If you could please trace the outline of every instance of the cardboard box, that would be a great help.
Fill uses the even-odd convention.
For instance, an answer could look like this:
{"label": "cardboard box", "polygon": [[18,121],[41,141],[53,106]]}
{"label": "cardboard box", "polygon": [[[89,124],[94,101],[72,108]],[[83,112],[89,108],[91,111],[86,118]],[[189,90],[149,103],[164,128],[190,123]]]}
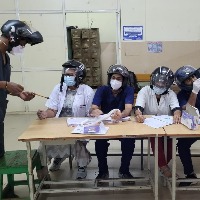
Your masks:
{"label": "cardboard box", "polygon": [[82,52],[81,49],[75,49],[77,50],[73,51],[73,58],[76,58],[74,59],[78,58],[79,59],[80,58],[81,60],[82,56]]}
{"label": "cardboard box", "polygon": [[80,49],[81,47],[81,39],[79,38],[73,38],[72,41],[73,49]]}
{"label": "cardboard box", "polygon": [[82,56],[85,60],[85,58],[90,58],[91,57],[91,53],[89,48],[85,49],[82,49]]}
{"label": "cardboard box", "polygon": [[82,47],[83,49],[90,48],[91,44],[90,46],[90,39],[86,38],[87,39],[82,39]]}
{"label": "cardboard box", "polygon": [[90,39],[90,41],[91,47],[98,48],[99,48],[99,42],[98,38],[94,38]]}
{"label": "cardboard box", "polygon": [[91,48],[90,50],[91,54],[91,58],[98,58],[100,55],[99,49],[95,48]]}
{"label": "cardboard box", "polygon": [[99,38],[99,29],[97,28],[92,28],[91,30],[90,28],[89,34],[90,38]]}
{"label": "cardboard box", "polygon": [[89,29],[82,29],[82,38],[89,38],[89,37],[90,33],[89,35],[90,31]]}
{"label": "cardboard box", "polygon": [[91,61],[91,66],[94,68],[99,68],[100,66],[100,62],[98,58],[92,58]]}
{"label": "cardboard box", "polygon": [[72,38],[81,38],[81,33],[83,32],[79,29],[72,29],[71,32]]}
{"label": "cardboard box", "polygon": [[92,73],[93,76],[101,76],[101,70],[98,68],[93,68]]}

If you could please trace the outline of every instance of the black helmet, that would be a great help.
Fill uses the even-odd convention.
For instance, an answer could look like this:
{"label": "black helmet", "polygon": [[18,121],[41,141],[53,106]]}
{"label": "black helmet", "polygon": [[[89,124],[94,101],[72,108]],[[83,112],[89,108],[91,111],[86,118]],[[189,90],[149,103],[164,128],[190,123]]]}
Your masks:
{"label": "black helmet", "polygon": [[173,83],[174,81],[174,75],[172,71],[168,67],[162,66],[157,68],[152,72],[152,73],[150,77],[150,83],[151,87],[154,86],[160,87],[161,88],[165,88],[166,90],[167,91]]}
{"label": "black helmet", "polygon": [[20,40],[24,40],[32,46],[33,45],[43,42],[43,38],[39,31],[36,31],[29,27],[28,25],[21,21],[17,20],[8,20],[6,23],[5,22],[1,28],[2,36],[3,36],[9,39],[9,44],[8,51],[10,52],[12,48],[17,46],[20,45]]}
{"label": "black helmet", "polygon": [[74,60],[70,60],[66,62],[61,66],[63,66],[63,70],[62,74],[64,75],[66,69],[70,68],[75,69],[76,75],[75,82],[76,80],[76,86],[77,86],[81,83],[82,83],[83,80],[86,76],[86,70],[84,64],[78,61]]}
{"label": "black helmet", "polygon": [[128,69],[124,66],[123,65],[115,64],[116,65],[111,65],[109,68],[107,72],[108,78],[108,85],[110,85],[110,80],[112,75],[115,74],[121,74],[123,77],[123,81],[122,86],[126,86],[128,81],[129,75]]}
{"label": "black helmet", "polygon": [[176,84],[180,87],[178,88],[188,91],[192,91],[193,87],[192,85],[187,85],[183,82],[191,76],[194,75],[198,78],[200,77],[199,69],[197,69],[190,65],[186,65],[181,67],[176,71],[175,76],[175,80]]}

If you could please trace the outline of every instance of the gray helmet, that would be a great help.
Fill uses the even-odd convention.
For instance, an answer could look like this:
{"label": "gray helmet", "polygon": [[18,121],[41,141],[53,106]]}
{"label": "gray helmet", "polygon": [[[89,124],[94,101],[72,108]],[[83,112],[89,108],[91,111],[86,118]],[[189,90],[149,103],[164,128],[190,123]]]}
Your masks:
{"label": "gray helmet", "polygon": [[166,90],[167,91],[173,83],[174,81],[174,75],[172,71],[172,70],[167,67],[163,66],[159,66],[161,67],[156,68],[152,73],[150,77],[150,84],[151,86],[155,86],[155,85],[159,87],[160,86],[161,88],[165,88]]}
{"label": "gray helmet", "polygon": [[200,76],[200,69],[197,69],[190,65],[186,65],[181,67],[176,71],[175,76],[175,80],[176,84],[180,87],[178,88],[188,91],[192,91],[193,87],[192,85],[187,85],[183,82],[187,79],[193,75],[195,75],[198,79]]}
{"label": "gray helmet", "polygon": [[26,42],[32,46],[33,45],[43,42],[43,38],[39,31],[36,31],[29,27],[28,25],[21,21],[17,20],[8,20],[6,23],[5,22],[1,28],[2,36],[8,38],[9,40],[9,45],[8,49],[9,53],[11,51],[13,47],[15,47],[19,45],[21,40],[25,40]]}
{"label": "gray helmet", "polygon": [[123,87],[127,85],[128,81],[129,75],[128,69],[124,66],[123,65],[115,64],[116,65],[111,65],[109,68],[107,72],[108,78],[108,85],[110,85],[110,80],[112,75],[115,74],[119,74],[123,76],[123,81],[122,85]]}

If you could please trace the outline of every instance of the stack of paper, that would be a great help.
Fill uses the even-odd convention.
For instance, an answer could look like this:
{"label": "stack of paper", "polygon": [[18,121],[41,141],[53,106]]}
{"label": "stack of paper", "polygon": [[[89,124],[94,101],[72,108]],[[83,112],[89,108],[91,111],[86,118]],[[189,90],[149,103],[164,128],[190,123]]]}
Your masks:
{"label": "stack of paper", "polygon": [[101,122],[99,126],[99,127],[98,131],[96,131],[94,130],[97,128],[93,129],[94,125],[91,129],[90,125],[89,127],[81,125],[76,126],[74,130],[73,129],[72,133],[77,134],[95,134],[100,135],[98,134],[102,135],[100,134],[106,134],[107,130],[108,132],[109,127],[105,127],[103,123]]}
{"label": "stack of paper", "polygon": [[106,134],[109,128],[104,126],[103,122],[98,118],[82,118],[70,117],[72,118],[67,118],[67,122],[68,126],[75,126],[75,128],[72,132],[72,133],[77,134]]}
{"label": "stack of paper", "polygon": [[168,125],[173,124],[173,117],[171,116],[166,115],[163,115],[159,116],[153,116],[150,118],[146,118],[144,122],[144,124],[145,124],[153,128],[160,128]]}

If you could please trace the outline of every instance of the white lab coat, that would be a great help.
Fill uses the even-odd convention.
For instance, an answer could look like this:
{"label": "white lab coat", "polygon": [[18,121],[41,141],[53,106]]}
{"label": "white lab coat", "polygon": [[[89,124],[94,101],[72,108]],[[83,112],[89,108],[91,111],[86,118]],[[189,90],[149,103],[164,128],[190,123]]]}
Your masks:
{"label": "white lab coat", "polygon": [[[49,145],[46,147],[47,157],[51,159],[52,158],[65,158],[69,157],[71,151],[71,153],[76,159],[80,167],[87,166],[91,160],[90,152],[86,149],[86,145],[82,145],[80,142],[76,142],[76,145],[71,145],[71,150],[70,149],[70,145]],[[77,89],[74,100],[72,108],[72,112],[74,117],[84,117],[88,115],[89,114],[89,110],[93,101],[94,93],[93,89],[87,85],[83,84],[81,84]],[[63,83],[63,89],[61,93],[60,90],[60,84],[56,85],[53,90],[46,103],[45,106],[51,109],[58,110],[56,116],[54,116],[58,118],[62,109],[66,95],[67,87],[65,83]],[[39,151],[42,155],[42,148],[40,144]],[[42,157],[41,160],[43,160]]]}
{"label": "white lab coat", "polygon": [[136,101],[135,106],[140,106],[145,109],[144,110],[143,114],[150,115],[172,115],[171,110],[172,110],[177,107],[179,107],[179,103],[177,97],[177,95],[170,89],[169,89],[167,94],[161,96],[159,104],[157,102],[156,96],[154,92],[150,87],[151,86],[145,86],[138,93]]}
{"label": "white lab coat", "polygon": [[[74,117],[84,117],[88,115],[89,114],[89,110],[93,101],[94,93],[93,89],[87,85],[83,84],[81,85],[79,85],[74,100],[72,108],[72,110]],[[67,87],[65,83],[63,83],[63,90],[64,91],[60,92],[60,84],[56,85],[53,90],[46,103],[45,106],[52,109],[57,110],[57,112],[56,117],[58,118],[62,109],[66,95]]]}

